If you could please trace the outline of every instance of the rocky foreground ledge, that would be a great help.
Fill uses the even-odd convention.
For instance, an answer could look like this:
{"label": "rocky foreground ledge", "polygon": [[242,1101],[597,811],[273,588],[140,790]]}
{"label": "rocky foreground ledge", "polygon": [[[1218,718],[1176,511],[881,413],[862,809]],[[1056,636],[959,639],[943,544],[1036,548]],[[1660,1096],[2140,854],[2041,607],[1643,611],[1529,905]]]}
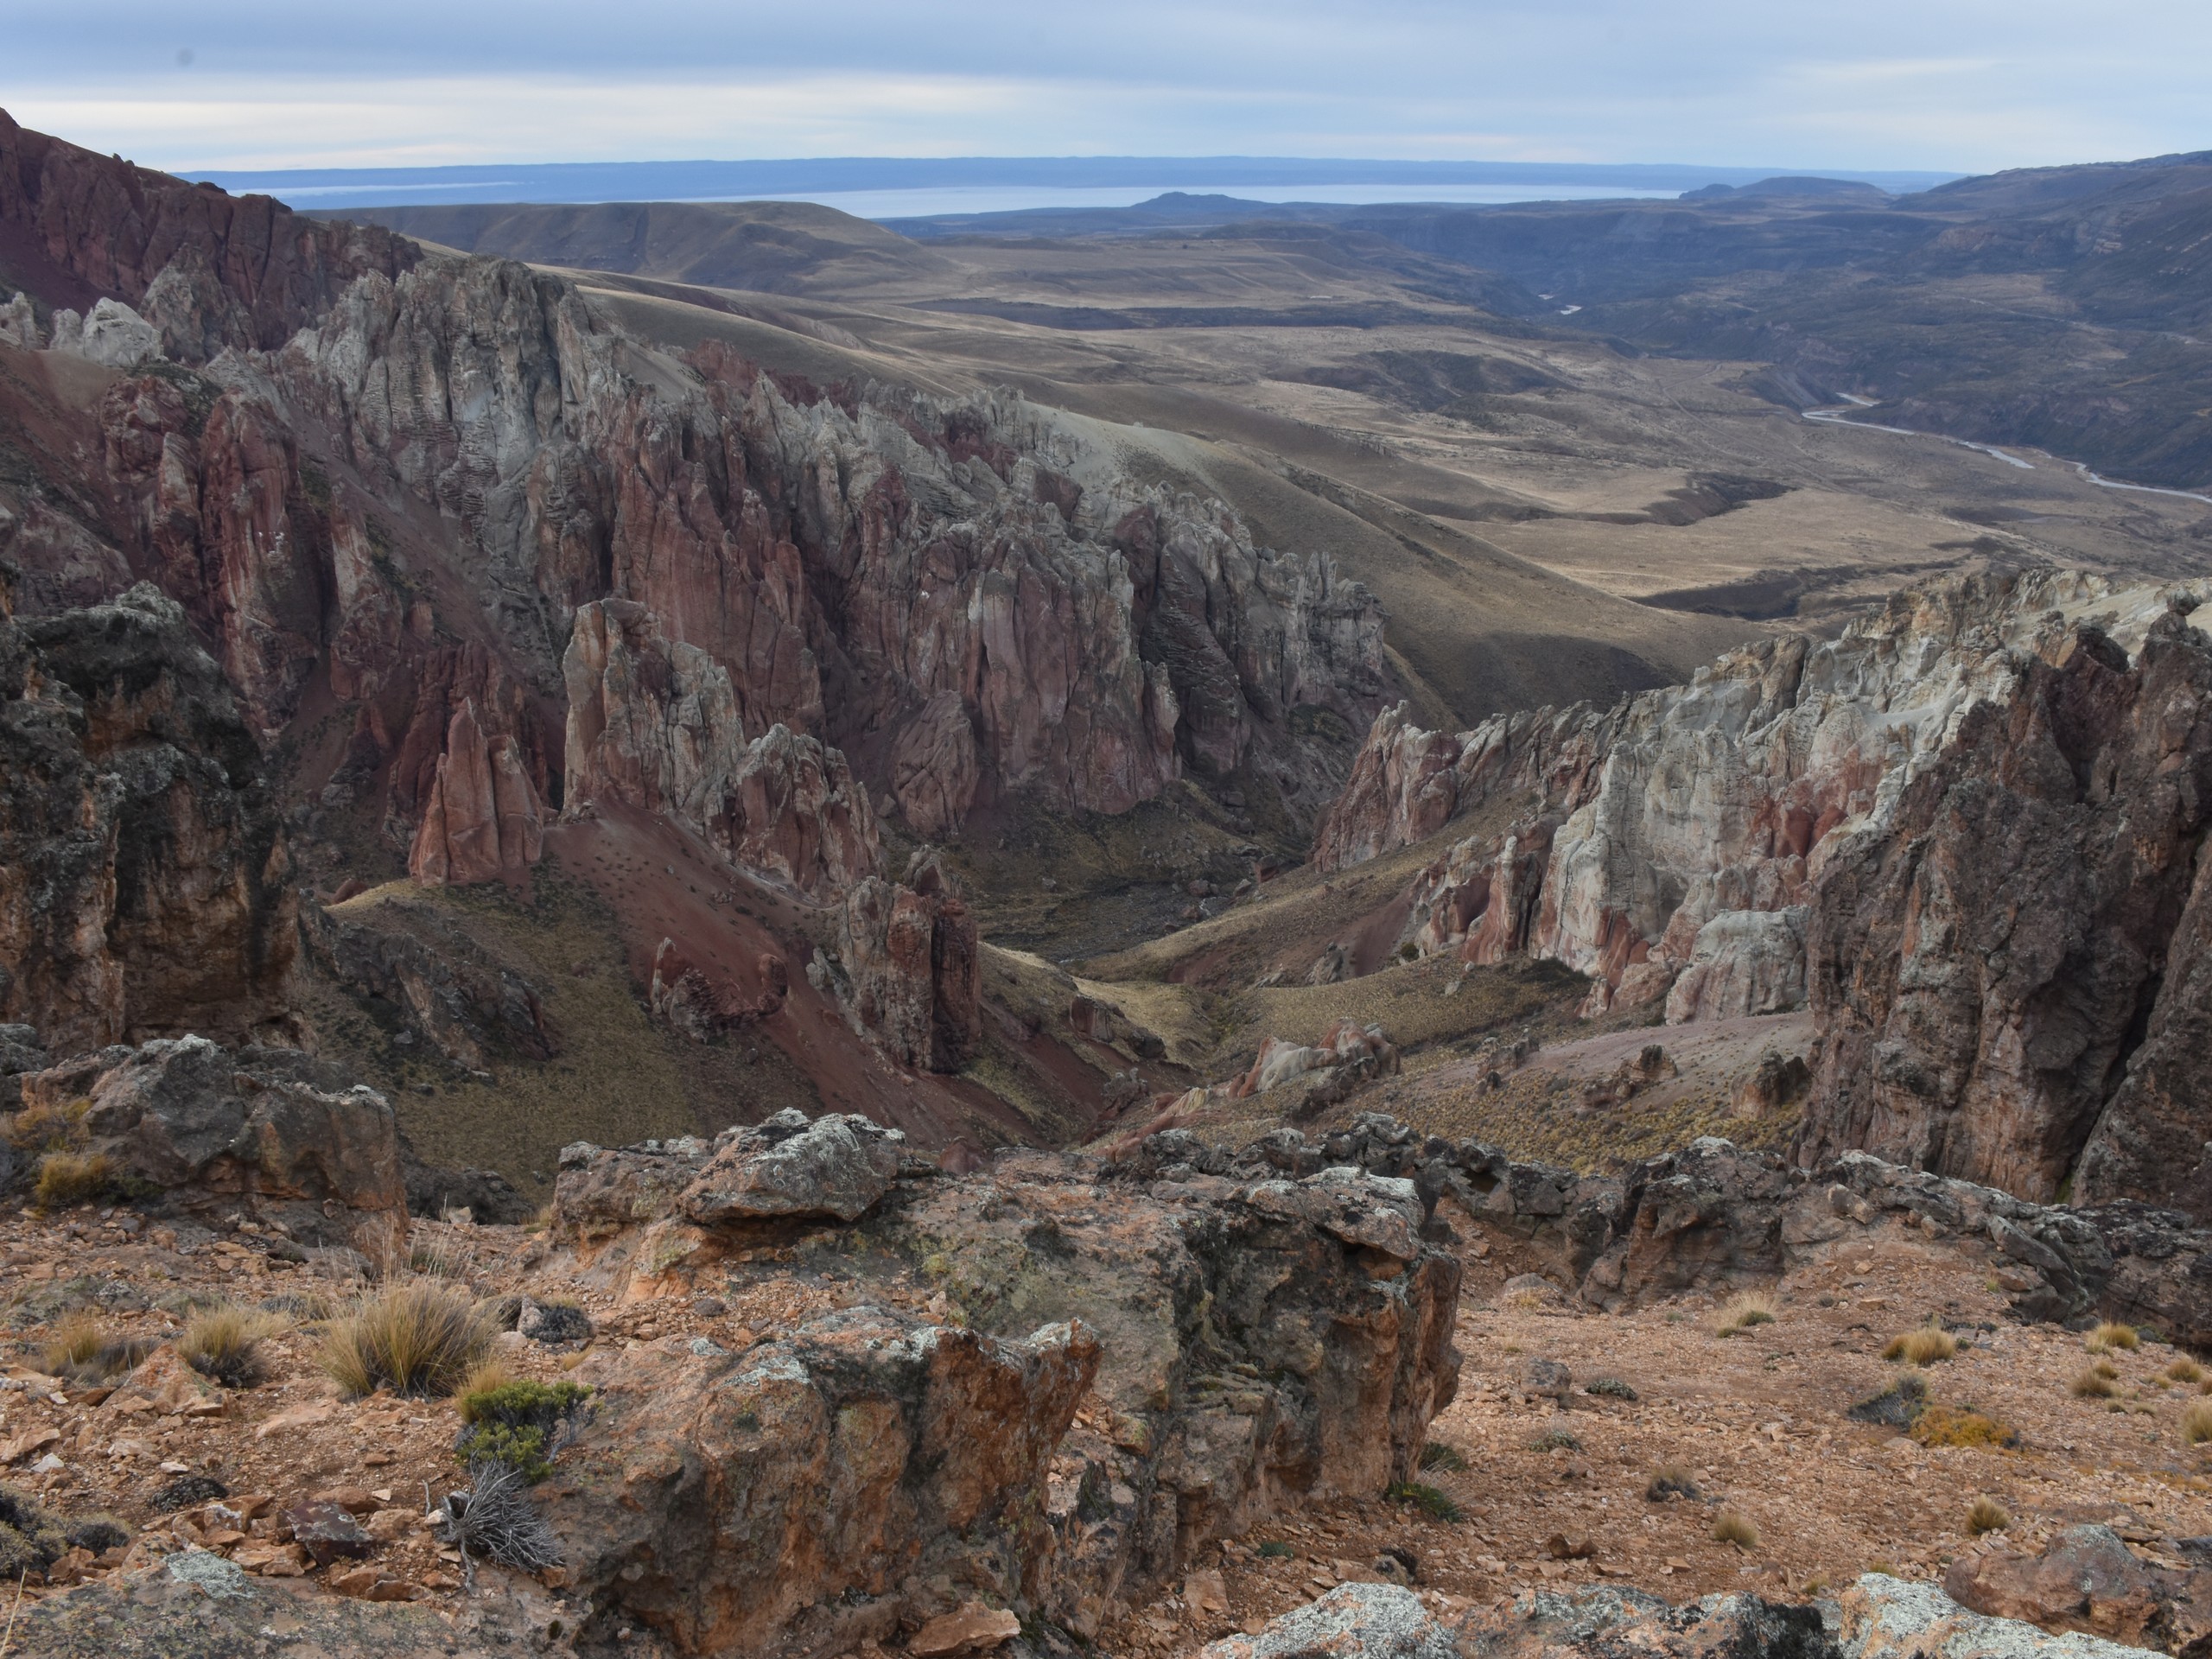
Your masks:
{"label": "rocky foreground ledge", "polygon": [[[164,1346],[106,1391],[26,1378],[0,1401],[7,1446],[57,1503],[79,1464],[173,1419],[158,1440],[274,1504],[226,1534],[221,1499],[170,1517],[108,1495],[134,1534],[29,1612],[29,1652],[117,1654],[125,1629],[180,1653],[260,1651],[262,1626],[296,1630],[329,1653],[537,1649],[709,1656],[1183,1651],[1230,1624],[1215,1560],[1418,1483],[1433,1424],[1458,1391],[1463,1263],[1510,1262],[1588,1316],[1759,1285],[1872,1234],[1911,1238],[2004,1287],[2017,1317],[2041,1321],[2120,1313],[2193,1341],[2212,1326],[2196,1286],[2209,1240],[2178,1217],[2137,1207],[2049,1208],[1854,1155],[1811,1173],[1711,1140],[1613,1179],[1586,1179],[1369,1116],[1318,1139],[1284,1129],[1235,1149],[1169,1130],[1117,1160],[1021,1150],[951,1175],[865,1117],[788,1113],[716,1137],[566,1151],[547,1232],[454,1226],[473,1289],[517,1305],[503,1350],[519,1365],[590,1391],[532,1497],[563,1557],[542,1581],[488,1567],[467,1587],[421,1554],[405,1487],[454,1478],[451,1420],[435,1402],[316,1401],[313,1365],[234,1395],[195,1379]],[[1745,1595],[1672,1605],[1622,1586],[1478,1607],[1414,1583],[1355,1585],[1307,1608],[1221,1639],[1214,1659],[1327,1654],[1689,1653],[1853,1659],[2094,1649],[1956,1607],[1926,1584],[1862,1583],[1828,1608]],[[316,1167],[347,1171],[353,1206],[288,1173],[303,1166],[266,1065],[252,1076],[211,1046],[115,1054],[86,1075],[99,1148],[119,1167],[148,1172],[199,1112],[222,1119],[186,1185],[141,1201],[195,1239],[231,1205],[238,1232],[204,1248],[235,1281],[276,1230],[243,1224],[308,1200],[327,1224],[383,1224],[397,1155],[379,1112],[318,1110]],[[378,1491],[332,1490],[363,1508],[367,1564],[315,1565],[283,1532],[310,1474],[359,1452],[359,1421],[379,1423]],[[2111,1630],[2170,1651],[2194,1650],[2194,1577],[2114,1591],[2152,1611]],[[121,1212],[64,1227],[87,1253],[137,1236]],[[165,1247],[160,1263],[188,1287],[205,1258]],[[2005,1574],[1992,1567],[1955,1587],[1977,1606]],[[51,1068],[20,1073],[27,1103],[58,1087]],[[2063,1625],[2035,1592],[2001,1604]],[[266,1271],[311,1271],[271,1244]],[[222,1086],[182,1089],[189,1058]]]}

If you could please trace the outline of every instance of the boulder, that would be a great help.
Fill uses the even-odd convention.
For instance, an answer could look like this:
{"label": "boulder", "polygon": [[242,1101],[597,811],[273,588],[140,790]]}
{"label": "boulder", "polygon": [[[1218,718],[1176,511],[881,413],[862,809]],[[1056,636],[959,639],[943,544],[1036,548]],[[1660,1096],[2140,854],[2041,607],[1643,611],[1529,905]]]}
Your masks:
{"label": "boulder", "polygon": [[1002,1601],[1033,1587],[1036,1563],[1021,1547],[1022,1520],[1039,1504],[1046,1468],[1100,1361],[1097,1339],[1081,1325],[1048,1325],[1015,1340],[938,1326],[871,1306],[831,1314],[739,1355],[652,1349],[588,1356],[573,1376],[594,1389],[591,1421],[538,1491],[544,1514],[563,1541],[570,1586],[603,1609],[602,1619],[653,1626],[679,1653],[841,1652],[955,1611],[931,1581],[988,1586]]}
{"label": "boulder", "polygon": [[1839,1596],[1840,1623],[1834,1639],[1838,1659],[2145,1659],[2155,1651],[2078,1633],[2048,1634],[2031,1624],[1973,1613],[1934,1586],[1871,1573],[1861,1577]]}
{"label": "boulder", "polygon": [[1448,1631],[1411,1591],[1398,1586],[1354,1583],[1338,1586],[1313,1603],[1273,1619],[1258,1634],[1230,1636],[1203,1649],[1203,1659],[1459,1659],[1462,1650]]}
{"label": "boulder", "polygon": [[1659,1659],[1837,1659],[1817,1607],[1786,1605],[1749,1594],[1713,1595],[1675,1605],[1643,1590],[1606,1586],[1575,1592],[1525,1592],[1502,1606],[1470,1615],[1456,1630],[1462,1659],[1611,1659],[1629,1653]]}
{"label": "boulder", "polygon": [[116,1179],[162,1188],[187,1205],[231,1203],[246,1196],[278,1208],[296,1205],[303,1224],[314,1227],[346,1211],[359,1217],[400,1213],[406,1203],[396,1118],[385,1097],[361,1084],[348,1086],[298,1051],[250,1048],[234,1052],[198,1036],[109,1049],[21,1078],[24,1106],[64,1114],[73,1102],[88,1103],[80,1123],[81,1151],[106,1157]]}
{"label": "boulder", "polygon": [[2064,1528],[2036,1555],[2004,1546],[1955,1558],[1944,1579],[1944,1590],[1952,1599],[1976,1614],[2034,1624],[2049,1631],[2081,1631],[2131,1645],[2177,1652],[2212,1627],[2212,1620],[2196,1611],[2201,1603],[2212,1612],[2212,1573],[2163,1570],[2141,1562],[2108,1526],[2092,1524]]}
{"label": "boulder", "polygon": [[717,1141],[717,1150],[677,1199],[677,1212],[693,1224],[707,1227],[772,1218],[824,1217],[853,1222],[882,1198],[899,1171],[904,1135],[856,1115],[826,1115],[810,1122],[797,1109],[786,1109],[753,1128],[728,1132]]}

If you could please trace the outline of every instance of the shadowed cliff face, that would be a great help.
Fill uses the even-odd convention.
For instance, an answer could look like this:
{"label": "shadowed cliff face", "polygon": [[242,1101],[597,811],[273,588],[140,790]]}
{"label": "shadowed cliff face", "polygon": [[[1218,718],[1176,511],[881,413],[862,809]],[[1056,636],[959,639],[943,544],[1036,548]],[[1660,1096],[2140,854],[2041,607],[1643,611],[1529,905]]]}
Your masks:
{"label": "shadowed cliff face", "polygon": [[0,620],[0,1020],[32,1024],[56,1053],[190,1031],[243,1039],[284,1018],[297,936],[281,822],[256,748],[213,661],[197,646],[177,606],[143,586],[112,604],[52,618]]}

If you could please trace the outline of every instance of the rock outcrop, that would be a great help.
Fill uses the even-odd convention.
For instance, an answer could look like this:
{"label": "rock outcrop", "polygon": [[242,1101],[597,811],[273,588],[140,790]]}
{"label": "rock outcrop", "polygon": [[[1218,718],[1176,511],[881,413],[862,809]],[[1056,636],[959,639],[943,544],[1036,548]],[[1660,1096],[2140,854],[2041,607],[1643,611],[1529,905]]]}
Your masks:
{"label": "rock outcrop", "polygon": [[523,880],[543,854],[543,813],[514,737],[486,737],[472,703],[465,702],[450,723],[420,824],[409,854],[409,872],[418,883],[435,885]]}
{"label": "rock outcrop", "polygon": [[870,877],[847,893],[839,919],[838,955],[835,963],[823,958],[821,970],[835,987],[854,1024],[900,1065],[912,1069],[957,1071],[981,1044],[981,946],[977,924],[948,875],[933,859],[908,872],[911,887]]}
{"label": "rock outcrop", "polygon": [[350,1223],[404,1213],[405,1196],[396,1119],[387,1100],[363,1084],[346,1085],[300,1051],[250,1047],[233,1052],[199,1036],[104,1050],[20,1077],[22,1108],[60,1125],[79,1154],[105,1160],[110,1179],[124,1187],[157,1190],[186,1208],[251,1201],[266,1212],[346,1237]]}
{"label": "rock outcrop", "polygon": [[2069,1180],[2085,1202],[2132,1197],[2212,1216],[2212,1093],[2195,1058],[2212,1015],[2200,942],[2212,921],[2202,850],[2212,810],[2212,640],[2171,609],[2150,626],[2133,657],[2091,624],[2048,631],[2041,653],[2018,661],[2010,695],[1966,715],[1947,747],[1903,791],[1886,822],[1840,838],[1827,856],[1807,929],[1821,1054],[1800,1151],[1808,1160],[1847,1146],[2047,1199]]}
{"label": "rock outcrop", "polygon": [[2051,1632],[2078,1631],[2133,1647],[2176,1653],[2196,1650],[2212,1630],[2212,1570],[2162,1568],[2146,1565],[2107,1525],[2082,1524],[2065,1528],[2037,1555],[2005,1547],[1959,1555],[1945,1575],[1944,1590],[1951,1599],[1976,1614],[2030,1623]]}
{"label": "rock outcrop", "polygon": [[349,283],[370,270],[397,276],[417,258],[416,245],[380,227],[309,219],[265,196],[232,197],[213,186],[192,184],[22,128],[0,111],[0,219],[11,227],[10,257],[20,278],[48,288],[53,304],[91,310],[100,295],[118,298],[159,326],[167,353],[182,362],[202,363],[226,346],[273,348],[323,313]]}
{"label": "rock outcrop", "polygon": [[1256,1635],[1228,1637],[1203,1649],[1201,1659],[1309,1659],[1310,1656],[1357,1656],[1361,1659],[1460,1659],[1463,1650],[1450,1630],[1427,1609],[1412,1592],[1395,1585],[1342,1584],[1311,1604],[1275,1618]]}
{"label": "rock outcrop", "polygon": [[650,1351],[589,1357],[574,1375],[594,1390],[592,1423],[543,1491],[547,1517],[571,1549],[569,1581],[596,1601],[659,1631],[680,1654],[845,1653],[867,1639],[892,1639],[916,1611],[938,1608],[932,1579],[988,1589],[1002,1597],[1037,1592],[1041,1564],[1023,1535],[1035,1527],[1041,1476],[1101,1361],[1097,1339],[1081,1325],[1046,1325],[1017,1341],[931,1325],[893,1311],[870,1307],[830,1315],[739,1354]]}
{"label": "rock outcrop", "polygon": [[[564,1154],[555,1224],[586,1274],[644,1297],[678,1294],[710,1279],[729,1252],[790,1234],[781,1214],[837,1215],[846,1178],[817,1178],[817,1161],[852,1175],[849,1260],[860,1273],[849,1309],[830,1326],[739,1356],[651,1360],[653,1390],[697,1402],[716,1382],[733,1404],[710,1423],[680,1412],[669,1444],[715,1447],[639,1461],[631,1429],[613,1430],[594,1468],[629,1457],[639,1471],[559,1502],[607,1506],[623,1544],[589,1570],[612,1602],[669,1631],[696,1632],[737,1613],[685,1610],[664,1576],[687,1556],[690,1493],[728,1513],[756,1447],[779,1468],[825,1470],[829,1457],[895,1479],[925,1447],[931,1414],[967,1424],[970,1381],[940,1393],[931,1366],[957,1360],[959,1378],[992,1376],[1007,1443],[982,1462],[960,1511],[1004,1517],[963,1544],[918,1545],[906,1529],[907,1499],[795,1520],[793,1493],[843,1490],[820,1472],[746,1484],[760,1527],[723,1538],[711,1583],[768,1585],[774,1565],[835,1519],[833,1540],[804,1543],[845,1592],[809,1610],[781,1590],[758,1590],[759,1622],[743,1627],[758,1650],[908,1630],[955,1607],[915,1567],[930,1548],[961,1550],[971,1587],[1077,1632],[1096,1633],[1117,1601],[1172,1580],[1204,1546],[1309,1499],[1376,1493],[1415,1470],[1428,1423],[1456,1387],[1459,1359],[1449,1345],[1459,1266],[1419,1237],[1421,1204],[1412,1182],[1350,1170],[1214,1178],[1188,1167],[1142,1181],[1073,1154],[1004,1154],[986,1171],[950,1178],[919,1158],[869,1162],[868,1132],[844,1119],[731,1133],[718,1151],[698,1141]],[[925,1272],[962,1313],[966,1332],[938,1332],[871,1300],[869,1274],[898,1268]],[[709,1193],[742,1192],[782,1156],[804,1210],[745,1200],[722,1210]],[[647,1566],[635,1603],[618,1567],[632,1560]],[[683,1495],[666,1510],[639,1482]],[[934,1503],[932,1477],[918,1475],[918,1501]]]}
{"label": "rock outcrop", "polygon": [[110,604],[39,618],[0,619],[0,1017],[32,1025],[52,1048],[66,1053],[152,1035],[196,1031],[240,1040],[283,1020],[297,940],[283,828],[259,750],[215,664],[197,645],[179,607],[144,585]]}
{"label": "rock outcrop", "polygon": [[2187,1061],[2208,1028],[2196,967],[2212,924],[2196,892],[2212,764],[2212,641],[2186,621],[2198,592],[2045,573],[1957,578],[1904,596],[1829,641],[1782,638],[1732,654],[1684,687],[1645,693],[1612,707],[1504,715],[1454,738],[1416,730],[1396,711],[1380,719],[1315,844],[1325,868],[1374,857],[1482,807],[1495,828],[1447,846],[1411,885],[1404,942],[1475,963],[1523,953],[1557,959],[1592,976],[1589,1014],[1660,1005],[1671,1022],[1766,1014],[1812,1003],[1821,1033],[1800,1160],[1857,1148],[2046,1200],[2069,1180],[2085,1199],[2134,1198],[2212,1216],[2212,1112]]}

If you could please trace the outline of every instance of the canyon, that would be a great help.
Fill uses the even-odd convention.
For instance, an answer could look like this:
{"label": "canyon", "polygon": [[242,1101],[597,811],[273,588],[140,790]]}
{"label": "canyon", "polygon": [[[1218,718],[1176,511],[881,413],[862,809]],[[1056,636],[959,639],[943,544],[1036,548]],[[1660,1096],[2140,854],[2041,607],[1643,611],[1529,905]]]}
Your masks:
{"label": "canyon", "polygon": [[[2192,1653],[2204,1473],[2181,1351],[2212,1346],[2212,1109],[2201,1070],[2212,663],[2187,499],[2122,500],[2055,467],[1800,422],[1745,378],[1595,340],[1407,226],[1249,224],[1192,239],[905,238],[816,208],[645,213],[598,211],[472,213],[532,264],[190,184],[0,122],[0,1185],[6,1187],[0,1564],[21,1558],[37,1651],[92,1652],[118,1624],[221,1652],[250,1605],[338,1651],[866,1654],[1677,1652],[2066,1652],[2082,1634]],[[1679,1414],[1715,1375],[1851,1496],[1808,1526],[1735,1471],[1773,1553],[1705,1515],[1698,1480],[1630,1465],[1675,1444],[1623,1376],[1643,1364]],[[317,1357],[380,1298],[454,1295],[506,1383],[348,1389]],[[2031,1437],[1930,1443],[1912,1408],[1877,1416],[1875,1306],[1933,1323],[1952,1360]],[[2015,1538],[1882,1516],[1863,1478],[1933,1449],[1938,1471],[2013,1493]],[[472,1554],[467,1508],[499,1491],[468,1401],[524,1382],[564,1404],[508,1447],[532,1525]],[[186,1325],[248,1296],[267,1368],[249,1382],[194,1369]],[[2126,1587],[2124,1614],[2037,1601],[2072,1550]],[[1983,1464],[2004,1444],[2038,1471],[2089,1446],[2083,1512]],[[2176,1349],[2073,1387],[2085,1334],[2099,1356]],[[2121,1468],[2170,1493],[2155,1529],[2120,1499]]]}

